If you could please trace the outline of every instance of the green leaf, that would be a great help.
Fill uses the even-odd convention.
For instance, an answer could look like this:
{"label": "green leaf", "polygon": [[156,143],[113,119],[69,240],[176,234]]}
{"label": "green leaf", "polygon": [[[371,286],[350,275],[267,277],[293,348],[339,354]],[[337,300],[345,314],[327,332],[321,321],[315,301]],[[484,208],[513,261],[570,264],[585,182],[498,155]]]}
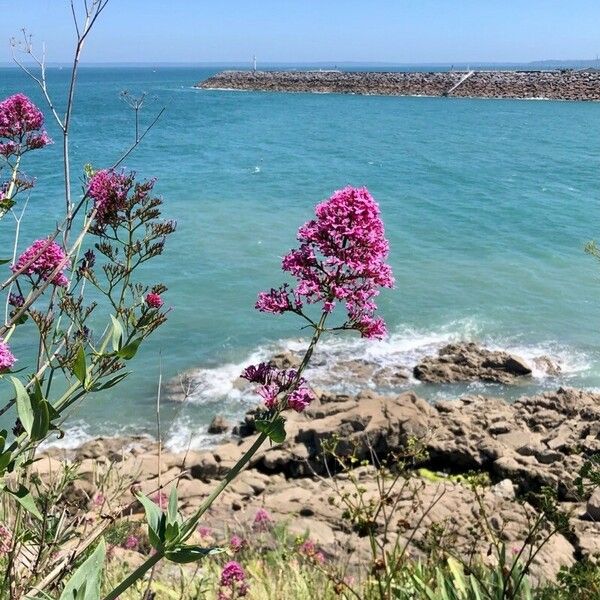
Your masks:
{"label": "green leaf", "polygon": [[167,545],[178,537],[180,530],[179,524],[175,522],[176,523],[169,523],[167,522],[165,527],[164,534],[164,540]]}
{"label": "green leaf", "polygon": [[0,454],[0,476],[5,471],[11,460],[12,455],[10,451],[7,451]]}
{"label": "green leaf", "polygon": [[46,436],[50,427],[49,405],[47,401],[43,399],[39,402],[32,398],[32,403],[34,406],[34,420],[30,437],[32,441],[38,441],[44,439]]}
{"label": "green leaf", "polygon": [[115,316],[110,315],[112,322],[112,341],[113,351],[118,351],[121,346],[121,342],[123,335],[123,328],[121,324]]}
{"label": "green leaf", "polygon": [[106,382],[101,384],[96,384],[92,387],[92,391],[99,391],[111,388],[118,384],[121,381],[131,373],[129,372],[124,372],[112,378]]}
{"label": "green leaf", "polygon": [[177,490],[176,486],[173,486],[170,493],[168,502],[167,513],[167,523],[169,524],[178,523],[178,501]]}
{"label": "green leaf", "polygon": [[16,398],[17,410],[20,421],[28,435],[31,437],[34,419],[34,414],[31,400],[27,391],[19,379],[11,376],[11,380],[16,394]]}
{"label": "green leaf", "polygon": [[200,546],[192,545],[187,546],[182,546],[165,554],[165,557],[172,562],[183,564],[197,561],[208,556],[224,552],[224,549],[220,548],[204,548]]}
{"label": "green leaf", "polygon": [[274,421],[266,420],[255,420],[255,426],[258,431],[267,434],[274,443],[280,443],[284,442],[286,438],[285,423],[283,417],[279,416]]}
{"label": "green leaf", "polygon": [[0,265],[2,265],[7,264],[11,262],[11,259],[0,259]]}
{"label": "green leaf", "polygon": [[144,339],[142,337],[138,337],[125,346],[118,350],[116,354],[120,358],[125,360],[129,360],[135,356],[141,343]]}
{"label": "green leaf", "polygon": [[137,494],[138,499],[142,505],[145,511],[146,517],[148,524],[154,531],[158,531],[159,526],[162,512],[158,506],[148,498],[142,494]]}
{"label": "green leaf", "polygon": [[101,575],[106,553],[106,545],[103,537],[94,551],[80,566],[69,580],[60,596],[59,600],[99,600],[101,589]]}
{"label": "green leaf", "polygon": [[18,503],[28,512],[40,520],[44,520],[36,505],[33,497],[29,491],[25,486],[21,485],[16,492],[8,489],[5,490],[13,496]]}
{"label": "green leaf", "polygon": [[165,537],[165,532],[166,520],[165,516],[158,506],[148,498],[141,494],[136,496],[144,508],[148,525],[148,534],[149,540],[152,546],[157,549],[162,548]]}
{"label": "green leaf", "polygon": [[87,378],[86,355],[83,346],[79,346],[73,366],[73,373],[85,388]]}

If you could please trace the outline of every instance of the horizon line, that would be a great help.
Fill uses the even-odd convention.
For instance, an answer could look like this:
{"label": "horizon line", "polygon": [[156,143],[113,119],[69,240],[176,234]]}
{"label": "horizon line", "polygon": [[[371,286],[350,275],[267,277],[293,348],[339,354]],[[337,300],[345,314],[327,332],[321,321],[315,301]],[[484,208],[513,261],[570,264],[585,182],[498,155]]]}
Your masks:
{"label": "horizon line", "polygon": [[[600,59],[540,59],[525,61],[438,61],[416,62],[372,61],[347,60],[341,61],[330,60],[312,61],[281,61],[265,60],[258,63],[264,65],[284,65],[295,66],[330,65],[379,66],[412,67],[441,66],[460,66],[464,65],[479,66],[509,66],[549,64],[579,64],[588,63],[600,64]],[[91,66],[204,66],[209,67],[251,65],[252,61],[248,60],[229,60],[227,61],[98,61],[83,61],[78,65],[82,67]],[[70,67],[72,62],[53,61],[45,63],[47,67]],[[20,68],[13,61],[0,62],[0,67],[11,67]]]}

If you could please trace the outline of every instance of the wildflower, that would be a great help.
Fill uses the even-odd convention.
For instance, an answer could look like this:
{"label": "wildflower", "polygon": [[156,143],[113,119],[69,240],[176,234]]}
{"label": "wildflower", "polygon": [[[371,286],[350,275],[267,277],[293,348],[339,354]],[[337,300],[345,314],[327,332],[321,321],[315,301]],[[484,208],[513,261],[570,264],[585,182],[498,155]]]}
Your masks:
{"label": "wildflower", "polygon": [[0,373],[4,372],[12,368],[16,361],[15,357],[12,353],[7,343],[0,337]]}
{"label": "wildflower", "polygon": [[95,507],[100,507],[105,503],[106,499],[104,495],[102,493],[98,492],[92,499],[92,505]]}
{"label": "wildflower", "polygon": [[306,386],[301,386],[295,390],[288,396],[287,400],[288,406],[297,412],[301,413],[307,408],[314,398],[312,391]]}
{"label": "wildflower", "polygon": [[14,293],[10,293],[8,301],[10,305],[16,308],[18,308],[22,307],[24,303],[24,299],[22,295]]}
{"label": "wildflower", "polygon": [[8,141],[0,143],[0,154],[6,157],[15,154],[23,153],[27,151],[42,148],[52,142],[46,132],[41,130],[44,123],[43,113],[23,94],[16,94],[0,102],[0,137],[7,138]]}
{"label": "wildflower", "polygon": [[198,526],[198,531],[199,535],[203,538],[206,538],[211,537],[212,533],[212,529],[209,527],[204,526],[200,526],[199,528]]}
{"label": "wildflower", "polygon": [[322,303],[324,313],[332,312],[337,302],[345,304],[347,319],[344,327],[358,330],[364,338],[381,338],[386,334],[385,323],[373,315],[377,307],[374,301],[381,287],[393,287],[394,280],[390,266],[386,264],[389,248],[378,206],[366,188],[347,187],[336,192],[328,199],[316,207],[316,218],[302,225],[298,232],[299,247],[289,252],[282,260],[282,269],[297,279],[297,285],[292,289],[287,285],[259,294],[256,306],[259,311],[280,314],[287,311],[299,313],[304,303]]}
{"label": "wildflower", "polygon": [[253,528],[257,531],[266,531],[270,528],[273,523],[273,520],[270,514],[264,508],[260,508],[257,512],[254,519],[253,524]]}
{"label": "wildflower", "polygon": [[319,564],[323,564],[326,560],[324,555],[317,547],[315,543],[311,540],[307,539],[299,546],[298,551],[300,554],[313,561]]}
{"label": "wildflower", "polygon": [[153,292],[151,292],[146,295],[145,301],[150,308],[158,309],[163,306],[163,301],[160,295]]}
{"label": "wildflower", "polygon": [[103,229],[109,224],[118,224],[120,214],[126,207],[127,195],[132,186],[134,181],[133,176],[120,173],[105,169],[96,172],[90,179],[88,187],[88,194],[94,201],[94,206],[96,210],[95,220],[99,228]]}
{"label": "wildflower", "polygon": [[239,536],[233,535],[230,539],[229,546],[231,550],[235,553],[239,552],[246,548],[248,545],[247,541]]}
{"label": "wildflower", "polygon": [[133,550],[137,550],[139,546],[140,541],[138,537],[134,535],[129,535],[126,539],[123,544],[123,547],[126,549]]}
{"label": "wildflower", "polygon": [[165,509],[167,507],[168,501],[167,497],[165,493],[161,491],[157,491],[151,498],[161,509]]}
{"label": "wildflower", "polygon": [[38,275],[42,280],[47,280],[59,265],[63,265],[59,271],[54,276],[51,283],[59,287],[66,287],[69,282],[63,271],[66,267],[65,259],[66,255],[63,249],[55,242],[48,239],[41,239],[35,241],[26,251],[22,253],[15,264],[11,267],[13,272],[20,272],[26,275]]}
{"label": "wildflower", "polygon": [[220,589],[218,596],[218,600],[224,600],[242,597],[246,595],[249,589],[249,586],[246,580],[246,574],[242,566],[237,561],[230,561],[224,565],[221,574],[219,583]]}
{"label": "wildflower", "polygon": [[6,554],[11,551],[12,543],[12,535],[9,529],[2,523],[0,523],[0,557],[2,554]]}
{"label": "wildflower", "polygon": [[279,397],[283,394],[282,401],[286,400],[287,404],[281,408],[290,408],[301,413],[312,401],[314,397],[304,378],[298,376],[298,372],[294,369],[278,369],[267,363],[260,363],[248,367],[242,372],[241,377],[259,385],[257,392],[263,399],[266,407],[270,410],[279,407]]}

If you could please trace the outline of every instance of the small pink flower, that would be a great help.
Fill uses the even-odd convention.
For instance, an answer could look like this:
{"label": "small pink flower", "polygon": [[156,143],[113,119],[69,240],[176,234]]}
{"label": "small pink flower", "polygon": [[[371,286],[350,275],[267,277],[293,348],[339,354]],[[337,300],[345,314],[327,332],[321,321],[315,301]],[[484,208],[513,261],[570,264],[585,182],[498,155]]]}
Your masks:
{"label": "small pink flower", "polygon": [[0,102],[0,138],[7,138],[6,142],[0,143],[0,155],[7,157],[44,147],[52,142],[46,132],[41,130],[44,123],[43,113],[23,94],[16,94]]}
{"label": "small pink flower", "polygon": [[229,561],[224,566],[222,570],[219,582],[220,588],[218,598],[221,600],[231,599],[246,596],[249,589],[249,586],[246,580],[246,574],[242,566],[237,561]]}
{"label": "small pink flower", "polygon": [[269,530],[273,523],[273,520],[269,513],[264,508],[260,508],[257,512],[254,518],[253,523],[253,528],[257,531],[265,531]]}
{"label": "small pink flower", "polygon": [[24,251],[19,257],[17,261],[11,268],[14,273],[19,272],[30,276],[35,275],[39,277],[43,280],[48,280],[54,271],[62,264],[61,268],[52,280],[52,284],[59,287],[66,287],[68,284],[68,280],[63,272],[66,267],[66,255],[63,249],[55,242],[48,239],[40,239],[33,242],[31,246]]}
{"label": "small pink flower", "polygon": [[198,531],[199,535],[203,538],[208,538],[212,536],[212,529],[209,527],[204,526],[200,526],[199,528],[198,526]]}
{"label": "small pink flower", "polygon": [[157,491],[151,498],[162,510],[166,509],[168,503],[168,499],[166,494],[161,491]]}
{"label": "small pink flower", "polygon": [[246,548],[248,545],[247,541],[239,536],[233,535],[230,540],[229,547],[230,545],[231,550],[235,553],[239,552]]}
{"label": "small pink flower", "polygon": [[147,305],[151,308],[158,309],[163,306],[163,301],[160,295],[153,292],[151,292],[146,295],[146,301]]}
{"label": "small pink flower", "polygon": [[126,205],[127,195],[133,184],[133,177],[120,173],[109,170],[99,170],[90,179],[87,193],[94,201],[94,206],[96,210],[95,220],[99,227],[103,228],[107,225],[117,222],[119,214],[125,209]]}
{"label": "small pink flower", "polygon": [[134,535],[129,535],[126,539],[123,544],[123,547],[126,549],[133,550],[137,550],[139,546],[140,541],[138,537]]}
{"label": "small pink flower", "polygon": [[12,353],[7,343],[0,337],[0,373],[11,369],[14,364],[15,364],[16,360],[15,356]]}
{"label": "small pink flower", "polygon": [[102,507],[106,500],[105,496],[101,493],[96,493],[98,494],[95,494],[92,500],[92,505],[95,507]]}
{"label": "small pink flower", "polygon": [[320,564],[322,564],[326,561],[324,554],[317,547],[315,543],[312,540],[308,539],[299,546],[298,551],[300,554],[311,560]]}
{"label": "small pink flower", "polygon": [[288,397],[287,402],[289,407],[299,413],[303,412],[310,404],[314,399],[314,394],[307,386],[303,385],[294,390]]}
{"label": "small pink flower", "polygon": [[12,543],[12,535],[9,529],[2,523],[0,523],[0,557],[2,554],[6,554],[11,551]]}

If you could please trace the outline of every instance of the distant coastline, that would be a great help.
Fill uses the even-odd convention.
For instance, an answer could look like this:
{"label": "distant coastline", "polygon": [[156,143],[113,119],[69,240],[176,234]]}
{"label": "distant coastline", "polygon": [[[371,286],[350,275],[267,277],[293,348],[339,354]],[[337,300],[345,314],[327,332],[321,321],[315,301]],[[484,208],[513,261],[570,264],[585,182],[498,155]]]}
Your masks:
{"label": "distant coastline", "polygon": [[600,70],[588,69],[580,71],[565,69],[561,70],[518,71],[457,71],[435,72],[394,72],[319,70],[305,71],[223,71],[196,84],[195,87],[205,89],[288,92],[335,93],[350,94],[404,96],[435,96],[528,99],[545,99],[583,101],[600,101]]}

